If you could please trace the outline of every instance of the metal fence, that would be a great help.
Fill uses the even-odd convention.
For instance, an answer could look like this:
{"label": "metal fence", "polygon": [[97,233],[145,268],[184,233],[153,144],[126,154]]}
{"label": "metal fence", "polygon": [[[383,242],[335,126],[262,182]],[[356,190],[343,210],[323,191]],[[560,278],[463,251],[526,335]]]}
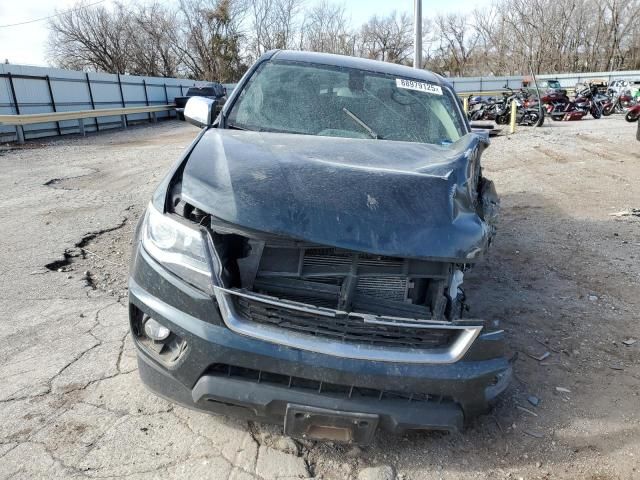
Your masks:
{"label": "metal fence", "polygon": [[[97,110],[118,107],[152,106],[173,103],[173,99],[184,94],[188,88],[196,84],[193,80],[169,78],[133,76],[102,73],[92,73],[40,67],[0,64],[0,114],[22,114],[87,110]],[[74,119],[56,122],[24,126],[25,138],[30,139],[72,133],[80,133],[80,125]],[[120,116],[106,116],[84,122],[84,131],[89,132],[117,128],[123,124]],[[17,140],[16,127],[0,125],[0,142]],[[127,116],[128,123],[150,119],[150,113],[140,113]],[[172,116],[171,111],[157,113],[158,118]]]}
{"label": "metal fence", "polygon": [[[506,86],[513,89],[518,89],[522,87],[523,79],[530,79],[530,76],[511,76],[469,77],[451,77],[447,78],[457,93],[462,94],[472,92],[491,92],[499,90]],[[546,74],[536,75],[537,81],[546,80],[558,80],[562,87],[571,89],[578,84],[589,80],[600,79],[609,82],[620,79],[633,80],[640,80],[640,71],[614,71],[610,72],[597,72],[554,74]]]}

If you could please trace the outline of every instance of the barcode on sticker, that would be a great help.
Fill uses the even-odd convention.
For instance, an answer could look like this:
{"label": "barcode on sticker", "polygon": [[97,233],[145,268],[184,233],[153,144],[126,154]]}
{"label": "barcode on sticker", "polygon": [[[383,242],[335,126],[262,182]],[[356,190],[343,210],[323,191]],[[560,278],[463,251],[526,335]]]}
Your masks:
{"label": "barcode on sticker", "polygon": [[414,90],[439,95],[443,95],[442,90],[440,86],[428,83],[415,81],[411,80],[401,79],[396,79],[396,86],[399,88]]}

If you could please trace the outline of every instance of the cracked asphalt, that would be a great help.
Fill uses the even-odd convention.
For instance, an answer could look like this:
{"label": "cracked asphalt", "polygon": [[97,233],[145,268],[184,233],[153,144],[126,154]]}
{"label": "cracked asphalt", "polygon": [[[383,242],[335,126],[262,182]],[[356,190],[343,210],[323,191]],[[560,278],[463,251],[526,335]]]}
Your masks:
{"label": "cracked asphalt", "polygon": [[[493,254],[468,277],[466,285],[473,312],[502,320],[513,349],[516,378],[493,412],[480,418],[463,434],[414,433],[401,437],[379,435],[374,445],[364,448],[293,440],[283,436],[280,428],[198,413],[167,402],[146,391],[138,379],[135,353],[128,333],[126,281],[132,231],[157,182],[198,132],[194,127],[173,121],[87,137],[28,143],[25,147],[0,147],[0,222],[2,233],[0,261],[0,478],[136,478],[288,479],[301,478],[416,479],[575,478],[597,480],[640,478],[640,334],[637,322],[640,293],[640,219],[632,215],[614,216],[610,214],[640,207],[640,156],[633,136],[636,128],[615,117],[599,121],[552,124],[496,139],[484,157],[485,174],[494,180],[502,197],[503,213]],[[540,402],[537,407],[526,401],[533,394]],[[544,362],[532,358],[549,352]]]}

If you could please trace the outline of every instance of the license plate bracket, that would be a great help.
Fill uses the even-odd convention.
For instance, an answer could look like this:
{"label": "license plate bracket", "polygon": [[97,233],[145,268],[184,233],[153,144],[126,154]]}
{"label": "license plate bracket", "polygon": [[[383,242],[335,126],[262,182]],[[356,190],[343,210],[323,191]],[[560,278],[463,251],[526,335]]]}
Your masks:
{"label": "license plate bracket", "polygon": [[374,414],[350,412],[293,404],[288,403],[286,411],[284,426],[284,432],[287,436],[311,440],[319,440],[359,444],[363,445],[371,442],[378,426],[379,416]]}

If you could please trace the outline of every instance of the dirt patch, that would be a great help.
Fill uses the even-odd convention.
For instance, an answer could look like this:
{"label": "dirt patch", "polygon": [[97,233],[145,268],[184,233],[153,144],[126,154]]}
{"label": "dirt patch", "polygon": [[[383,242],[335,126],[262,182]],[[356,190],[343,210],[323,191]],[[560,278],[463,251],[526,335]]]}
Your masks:
{"label": "dirt patch", "polygon": [[567,161],[568,160],[556,151],[547,148],[539,147],[534,147],[549,158],[557,162],[562,163],[566,163]]}
{"label": "dirt patch", "polygon": [[44,148],[47,146],[47,143],[43,143],[36,141],[29,141],[23,144],[13,143],[8,143],[0,146],[0,156],[4,153],[12,152],[13,151],[17,152],[27,150],[34,150]]}

